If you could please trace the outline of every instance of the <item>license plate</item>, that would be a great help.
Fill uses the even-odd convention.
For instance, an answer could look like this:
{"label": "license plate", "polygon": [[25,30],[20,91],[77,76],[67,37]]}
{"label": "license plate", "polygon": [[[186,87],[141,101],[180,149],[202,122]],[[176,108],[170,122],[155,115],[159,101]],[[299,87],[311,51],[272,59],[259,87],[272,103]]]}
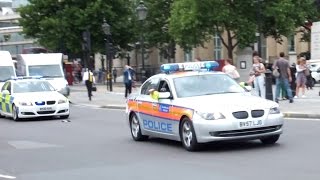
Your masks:
{"label": "license plate", "polygon": [[253,127],[262,126],[263,124],[263,120],[253,120],[249,121],[243,121],[239,122],[238,127],[240,128],[244,128]]}
{"label": "license plate", "polygon": [[44,107],[40,108],[40,111],[45,111],[52,110],[52,107]]}

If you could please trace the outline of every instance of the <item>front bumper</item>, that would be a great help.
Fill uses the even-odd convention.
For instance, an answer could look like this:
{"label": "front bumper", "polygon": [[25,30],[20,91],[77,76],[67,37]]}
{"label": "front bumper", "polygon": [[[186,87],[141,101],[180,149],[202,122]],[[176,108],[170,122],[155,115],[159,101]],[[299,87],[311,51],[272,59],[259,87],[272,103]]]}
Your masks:
{"label": "front bumper", "polygon": [[34,106],[36,105],[30,106],[18,106],[18,117],[21,118],[30,118],[48,116],[62,116],[69,115],[70,111],[69,110],[69,103],[65,103],[61,104],[50,105],[38,106]]}
{"label": "front bumper", "polygon": [[[239,128],[239,121],[246,121],[246,120],[232,119],[210,120],[204,120],[199,117],[194,116],[193,123],[198,143],[203,143],[217,141],[250,140],[263,138],[263,137],[282,134],[283,130],[282,126],[283,126],[283,114],[274,114],[270,115],[263,120],[263,124],[255,127],[245,128]],[[254,119],[246,119],[249,121]]]}

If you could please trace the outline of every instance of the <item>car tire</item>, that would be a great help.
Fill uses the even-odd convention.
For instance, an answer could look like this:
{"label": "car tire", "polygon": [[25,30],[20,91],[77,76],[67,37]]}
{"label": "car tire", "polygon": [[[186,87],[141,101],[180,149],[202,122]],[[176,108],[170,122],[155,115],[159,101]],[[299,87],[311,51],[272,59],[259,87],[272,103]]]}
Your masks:
{"label": "car tire", "polygon": [[193,125],[190,119],[186,117],[182,119],[182,121],[181,125],[179,129],[180,137],[180,139],[184,147],[187,151],[196,151],[200,149],[200,144],[198,144],[196,136]]}
{"label": "car tire", "polygon": [[274,136],[270,136],[265,138],[260,139],[260,140],[263,144],[272,145],[270,144],[275,144],[278,140],[280,136],[281,135],[272,135]]}
{"label": "car tire", "polygon": [[12,109],[12,119],[15,121],[19,121],[20,119],[18,114],[18,110],[16,106],[13,104]]}
{"label": "car tire", "polygon": [[141,127],[138,119],[136,114],[132,114],[130,117],[129,121],[130,123],[130,129],[132,137],[135,141],[143,141],[149,138],[147,137],[149,136],[142,135],[141,131]]}
{"label": "car tire", "polygon": [[59,119],[68,119],[69,117],[69,115],[64,115],[59,117],[61,118]]}

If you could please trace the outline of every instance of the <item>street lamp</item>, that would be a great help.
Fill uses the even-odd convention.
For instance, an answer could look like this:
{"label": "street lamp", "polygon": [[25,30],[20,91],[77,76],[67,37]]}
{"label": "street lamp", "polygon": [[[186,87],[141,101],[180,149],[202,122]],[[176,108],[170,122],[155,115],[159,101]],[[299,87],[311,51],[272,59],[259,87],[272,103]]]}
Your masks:
{"label": "street lamp", "polygon": [[131,53],[127,52],[126,57],[127,61],[127,65],[130,66],[130,58],[131,60],[130,54]]}
{"label": "street lamp", "polygon": [[112,66],[112,61],[110,49],[112,49],[108,46],[110,46],[109,39],[110,37],[111,39],[111,35],[110,26],[106,21],[106,19],[103,20],[102,29],[103,31],[106,36],[105,40],[106,44],[106,65],[108,65],[106,69],[107,69],[107,76],[109,84],[109,88],[111,88],[108,90],[112,91],[112,80],[111,76]]}
{"label": "street lamp", "polygon": [[261,37],[262,39],[261,32],[261,2],[265,1],[263,0],[256,0],[257,6],[256,10],[257,8],[256,14],[257,12],[257,20],[258,32],[256,33],[258,44],[258,50],[257,48],[259,56],[262,57],[261,50],[262,49],[261,46],[262,46],[261,43]]}
{"label": "street lamp", "polygon": [[[137,8],[136,7],[136,12],[138,16],[138,20],[140,21],[141,25],[141,27],[143,27],[143,23],[146,18],[148,9],[145,7],[147,6],[145,6],[143,1],[140,1],[140,2]],[[143,29],[141,29],[140,33],[141,49],[142,68],[142,81],[143,83],[146,77],[145,76],[146,71],[145,73],[145,71],[144,48],[144,44]]]}

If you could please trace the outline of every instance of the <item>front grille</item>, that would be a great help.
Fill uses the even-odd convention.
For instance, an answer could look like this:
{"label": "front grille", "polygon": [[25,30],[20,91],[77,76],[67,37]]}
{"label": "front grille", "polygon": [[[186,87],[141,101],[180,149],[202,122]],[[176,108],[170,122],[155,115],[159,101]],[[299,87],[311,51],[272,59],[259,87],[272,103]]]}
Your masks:
{"label": "front grille", "polygon": [[251,115],[253,118],[262,117],[264,114],[264,110],[253,110],[251,111]]}
{"label": "front grille", "polygon": [[237,111],[239,112],[234,112],[232,113],[235,118],[240,119],[244,119],[248,118],[248,113],[245,111]]}
{"label": "front grille", "polygon": [[39,111],[36,113],[41,114],[52,114],[56,112],[54,111]]}
{"label": "front grille", "polygon": [[55,104],[56,101],[47,101],[47,105],[51,105]]}
{"label": "front grille", "polygon": [[247,129],[240,130],[226,131],[211,132],[209,133],[211,136],[220,137],[235,137],[240,136],[253,135],[267,133],[273,132],[279,130],[282,126],[280,125],[278,126],[272,126],[259,128]]}

